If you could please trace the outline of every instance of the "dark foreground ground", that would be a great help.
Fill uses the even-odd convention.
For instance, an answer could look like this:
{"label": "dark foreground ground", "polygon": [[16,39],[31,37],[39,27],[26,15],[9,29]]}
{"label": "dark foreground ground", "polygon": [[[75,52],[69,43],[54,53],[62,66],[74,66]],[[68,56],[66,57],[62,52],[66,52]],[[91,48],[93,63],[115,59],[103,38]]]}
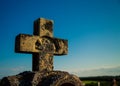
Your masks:
{"label": "dark foreground ground", "polygon": [[[86,86],[98,86],[99,81],[100,83],[100,85],[103,86],[113,86],[113,83],[116,83],[118,85],[116,86],[120,86],[120,76],[97,76],[95,77],[80,77],[80,79],[85,85]],[[1,78],[0,80],[1,82]],[[115,81],[114,82],[114,80],[115,80]]]}

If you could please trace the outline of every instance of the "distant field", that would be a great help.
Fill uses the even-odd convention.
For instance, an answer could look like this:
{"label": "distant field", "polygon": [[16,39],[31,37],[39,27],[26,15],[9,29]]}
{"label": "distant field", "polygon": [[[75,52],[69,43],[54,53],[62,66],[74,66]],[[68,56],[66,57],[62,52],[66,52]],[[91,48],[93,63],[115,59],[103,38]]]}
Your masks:
{"label": "distant field", "polygon": [[[98,86],[98,81],[82,81],[85,85],[86,86]],[[101,86],[113,86],[113,83],[109,81],[99,81]],[[120,86],[119,84],[118,86]]]}
{"label": "distant field", "polygon": [[82,81],[82,82],[85,86],[89,86],[91,85],[94,86],[92,85],[97,86],[97,81]]}
{"label": "distant field", "polygon": [[99,82],[95,81],[82,81],[83,83],[88,84],[92,83],[97,84]]}
{"label": "distant field", "polygon": [[117,80],[116,81],[115,84],[116,82],[117,86],[120,86],[120,76],[99,76],[101,77],[98,76],[96,77],[82,77],[80,78],[81,80],[85,85],[86,86],[98,86],[98,81],[100,84],[100,86],[113,86],[113,79]]}

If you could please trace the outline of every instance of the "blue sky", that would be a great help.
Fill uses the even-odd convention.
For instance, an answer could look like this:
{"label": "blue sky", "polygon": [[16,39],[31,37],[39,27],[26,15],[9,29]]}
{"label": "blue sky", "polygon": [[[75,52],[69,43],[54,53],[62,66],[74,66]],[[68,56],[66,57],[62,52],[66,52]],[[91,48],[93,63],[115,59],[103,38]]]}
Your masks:
{"label": "blue sky", "polygon": [[[15,36],[19,34],[19,33],[32,34],[33,32],[33,21],[41,17],[54,20],[54,36],[60,38],[68,39],[69,43],[69,51],[68,55],[62,56],[54,56],[54,69],[57,70],[63,70],[68,71],[71,73],[76,74],[79,76],[89,76],[91,75],[98,74],[90,70],[96,70],[96,69],[102,72],[97,75],[105,75],[106,73],[102,70],[103,68],[107,70],[108,68],[110,73],[107,73],[109,75],[118,75],[120,74],[120,70],[116,70],[120,67],[120,1],[118,0],[0,0],[0,55],[0,77],[17,74],[24,71],[31,71],[32,65],[32,55],[15,53],[14,51],[15,41]],[[84,71],[88,71],[91,73],[84,72],[87,74],[83,74],[83,70]]]}

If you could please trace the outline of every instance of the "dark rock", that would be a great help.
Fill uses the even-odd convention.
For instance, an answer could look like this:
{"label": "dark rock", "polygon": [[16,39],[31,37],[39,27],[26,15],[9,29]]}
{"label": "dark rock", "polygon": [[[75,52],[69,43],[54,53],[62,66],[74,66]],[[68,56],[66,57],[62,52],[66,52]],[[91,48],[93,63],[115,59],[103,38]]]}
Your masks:
{"label": "dark rock", "polygon": [[30,72],[24,72],[17,75],[13,76],[4,77],[1,81],[0,86],[81,86],[81,82],[77,76],[69,74],[68,72],[61,71],[57,71],[45,72],[47,71],[41,72],[32,72],[28,71]]}

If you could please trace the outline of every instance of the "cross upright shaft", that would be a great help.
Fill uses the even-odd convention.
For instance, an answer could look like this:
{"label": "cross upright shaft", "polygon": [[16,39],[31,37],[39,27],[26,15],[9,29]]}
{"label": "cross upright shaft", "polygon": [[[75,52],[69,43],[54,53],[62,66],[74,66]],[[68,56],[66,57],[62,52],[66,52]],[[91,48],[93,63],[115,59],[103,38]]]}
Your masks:
{"label": "cross upright shaft", "polygon": [[32,70],[35,71],[52,71],[53,69],[53,55],[63,55],[67,54],[68,50],[68,47],[67,40],[60,39],[56,38],[53,38],[53,21],[42,18],[37,19],[34,23],[34,30],[33,34],[35,35],[31,36],[33,35],[19,34],[16,38],[15,50],[16,52],[25,53],[31,53],[32,55],[32,62],[33,60],[32,66]]}
{"label": "cross upright shaft", "polygon": [[[50,53],[33,53],[32,56],[32,62],[33,60],[32,64],[33,62],[32,70],[35,71],[44,71],[42,70],[52,71],[53,69],[53,53],[49,54]],[[49,21],[41,18],[41,19],[36,20],[34,23],[34,30],[33,34],[41,37],[44,36],[53,37],[53,21]]]}

